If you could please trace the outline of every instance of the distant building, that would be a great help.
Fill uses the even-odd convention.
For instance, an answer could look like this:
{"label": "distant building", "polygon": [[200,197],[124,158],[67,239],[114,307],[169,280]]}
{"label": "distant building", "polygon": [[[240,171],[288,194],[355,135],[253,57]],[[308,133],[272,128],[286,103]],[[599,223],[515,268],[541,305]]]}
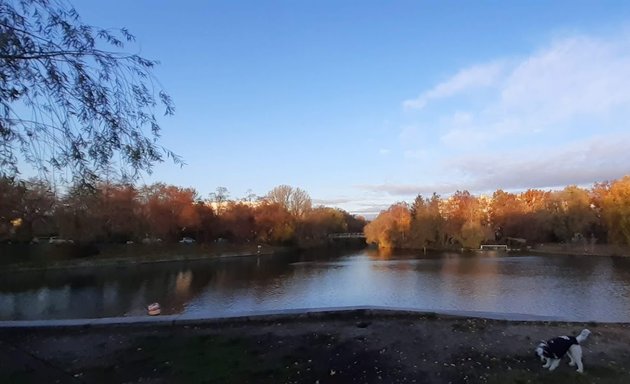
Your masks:
{"label": "distant building", "polygon": [[262,200],[250,201],[245,200],[243,201],[232,201],[234,200],[217,202],[215,201],[206,201],[203,203],[207,206],[212,208],[215,212],[219,213],[225,210],[231,205],[243,205],[254,208],[261,205],[266,201]]}

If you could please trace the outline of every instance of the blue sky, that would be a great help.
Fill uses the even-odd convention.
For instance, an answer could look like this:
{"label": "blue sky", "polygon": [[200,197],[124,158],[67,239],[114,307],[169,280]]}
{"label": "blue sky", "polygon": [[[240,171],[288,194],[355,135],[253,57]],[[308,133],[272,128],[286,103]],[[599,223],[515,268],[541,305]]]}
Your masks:
{"label": "blue sky", "polygon": [[248,189],[261,196],[279,183],[306,189],[317,203],[340,207],[355,213],[373,214],[399,200],[411,201],[416,194],[447,194],[464,189],[477,193],[503,189],[549,188],[619,178],[630,170],[630,3],[623,1],[475,1],[148,1],[77,1],[73,2],[85,22],[103,27],[127,27],[139,40],[133,50],[162,62],[155,74],[176,103],[176,116],[163,120],[163,144],[183,157],[187,164],[181,169],[167,162],[156,167],[153,175],[143,177],[143,182],[159,181],[196,188],[204,197],[220,185],[229,188],[232,197],[243,197]]}

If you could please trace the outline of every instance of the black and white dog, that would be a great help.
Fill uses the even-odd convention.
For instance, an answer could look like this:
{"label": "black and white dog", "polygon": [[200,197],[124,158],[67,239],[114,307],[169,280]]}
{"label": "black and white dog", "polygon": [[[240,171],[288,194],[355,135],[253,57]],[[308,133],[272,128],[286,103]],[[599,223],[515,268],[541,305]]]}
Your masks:
{"label": "black and white dog", "polygon": [[542,368],[547,368],[551,371],[557,368],[562,358],[565,354],[569,356],[570,360],[569,365],[573,366],[577,365],[577,372],[583,373],[582,352],[581,343],[585,341],[591,332],[587,329],[584,329],[577,337],[569,336],[563,336],[544,341],[543,341],[536,347],[535,352],[545,364]]}

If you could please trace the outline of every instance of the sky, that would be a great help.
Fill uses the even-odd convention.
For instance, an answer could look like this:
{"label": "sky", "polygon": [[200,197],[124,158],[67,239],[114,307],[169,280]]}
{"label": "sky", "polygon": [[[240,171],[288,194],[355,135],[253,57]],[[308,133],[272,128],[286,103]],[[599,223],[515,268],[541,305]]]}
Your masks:
{"label": "sky", "polygon": [[533,188],[549,189],[572,184],[583,185],[619,178],[630,171],[630,1],[256,1],[74,0],[74,4],[84,22],[102,27],[126,27],[138,38],[130,50],[161,62],[154,74],[174,100],[177,114],[162,120],[162,144],[182,156],[186,164],[181,168],[166,161],[140,180],[145,183],[159,181],[197,189],[203,198],[220,186],[227,187],[232,198],[244,197],[249,191],[262,196],[277,185],[286,184],[306,190],[315,202],[370,216],[398,201],[411,201],[418,193],[447,195],[462,189],[481,194],[500,189],[515,191]]}

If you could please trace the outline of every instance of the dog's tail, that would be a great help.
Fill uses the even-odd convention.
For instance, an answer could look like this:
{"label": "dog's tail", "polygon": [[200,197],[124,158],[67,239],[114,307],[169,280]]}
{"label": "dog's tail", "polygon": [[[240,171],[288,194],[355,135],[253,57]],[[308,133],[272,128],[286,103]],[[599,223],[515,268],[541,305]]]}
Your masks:
{"label": "dog's tail", "polygon": [[581,331],[581,332],[576,338],[576,339],[580,344],[586,340],[591,333],[592,332],[587,329],[585,329]]}

